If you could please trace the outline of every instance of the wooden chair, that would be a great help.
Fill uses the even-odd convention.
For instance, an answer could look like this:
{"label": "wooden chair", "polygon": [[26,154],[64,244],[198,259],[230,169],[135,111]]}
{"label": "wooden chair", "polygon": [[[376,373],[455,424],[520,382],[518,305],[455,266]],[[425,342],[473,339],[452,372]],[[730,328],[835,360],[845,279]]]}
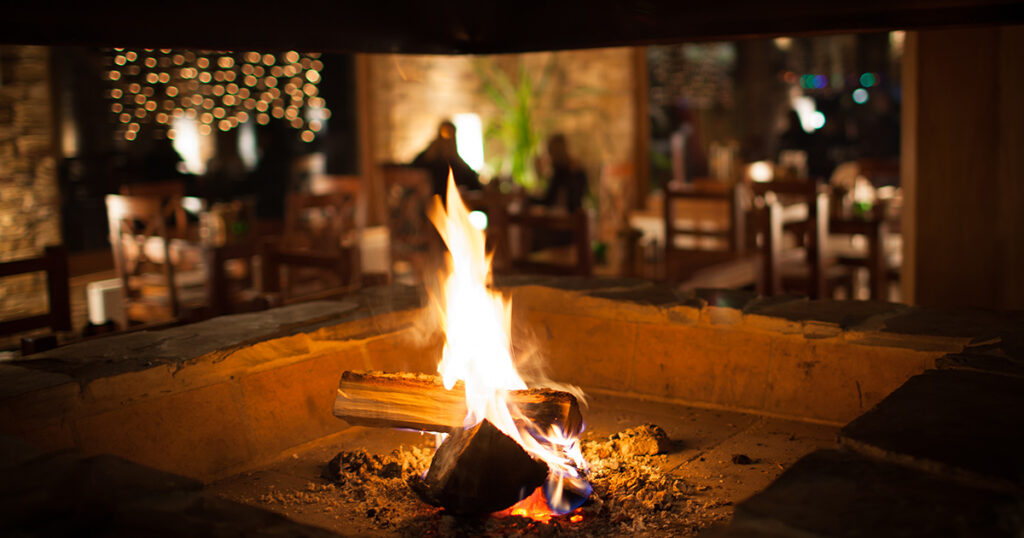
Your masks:
{"label": "wooden chair", "polygon": [[[592,272],[592,259],[589,239],[588,220],[586,212],[582,210],[570,213],[560,212],[550,212],[538,213],[525,210],[520,212],[507,212],[502,216],[501,225],[505,231],[505,244],[501,249],[508,257],[507,263],[502,265],[512,272],[540,274],[589,276]],[[550,247],[534,251],[535,239],[553,231],[558,232],[568,232],[572,242],[564,247]]]}
{"label": "wooden chair", "polygon": [[[690,184],[673,181],[667,185],[664,198],[665,255],[666,279],[673,281],[686,281],[702,270],[739,259],[744,255],[746,246],[745,185],[741,183],[730,185],[718,182],[703,182]],[[736,282],[732,287],[741,287],[749,282]]]}
{"label": "wooden chair", "polygon": [[262,258],[264,252],[258,229],[255,197],[245,197],[234,201],[217,203],[201,215],[202,229],[201,233],[203,260],[208,274],[207,283],[207,303],[210,315],[218,315],[253,311],[268,308],[273,302],[271,298],[255,289],[254,278],[256,271],[255,259]]}
{"label": "wooden chair", "polygon": [[204,302],[205,275],[200,271],[201,253],[198,249],[189,249],[178,239],[173,244],[164,219],[167,203],[155,197],[108,195],[106,200],[110,238],[116,272],[121,280],[124,305],[122,319],[118,320],[124,330],[134,323],[155,323],[197,319],[202,316],[199,312]]}
{"label": "wooden chair", "polygon": [[871,300],[888,300],[888,285],[891,271],[887,255],[887,248],[888,224],[884,217],[871,215],[858,218],[831,218],[829,223],[830,233],[840,235],[863,238],[866,244],[866,252],[862,253],[839,252],[836,257],[837,263],[850,267],[863,267],[867,269]]}
{"label": "wooden chair", "polygon": [[[774,295],[789,291],[804,293],[811,298],[830,297],[833,290],[840,286],[852,289],[852,277],[848,268],[838,265],[828,252],[827,238],[829,231],[829,200],[826,187],[817,181],[776,181],[765,183],[754,183],[752,187],[755,198],[755,235],[759,238],[763,263],[759,291],[765,295]],[[788,246],[785,241],[787,233],[792,234],[793,244]]]}
{"label": "wooden chair", "polygon": [[[10,335],[47,327],[52,331],[72,331],[69,286],[69,276],[67,252],[64,246],[50,246],[45,248],[43,256],[0,263],[0,278],[39,272],[45,273],[47,284],[47,297],[48,309],[46,313],[30,315],[14,319],[0,320],[0,335]],[[22,339],[22,355],[56,346],[56,338],[51,336],[43,347],[33,347],[32,343],[37,339]]]}
{"label": "wooden chair", "polygon": [[379,173],[385,189],[391,272],[391,278],[411,282],[421,282],[426,270],[441,259],[442,247],[441,239],[427,217],[426,209],[430,206],[433,194],[430,172],[424,169],[402,165],[386,164],[380,166]]}
{"label": "wooden chair", "polygon": [[504,271],[509,269],[510,265],[507,216],[512,212],[517,211],[526,201],[525,195],[519,190],[508,193],[501,192],[499,180],[493,180],[481,190],[466,191],[461,193],[464,202],[470,211],[478,211],[483,213],[487,216],[486,241],[486,250],[493,254],[492,265],[495,271]]}
{"label": "wooden chair", "polygon": [[301,300],[303,296],[319,296],[325,293],[342,293],[357,285],[359,277],[359,225],[357,215],[361,182],[358,177],[336,182],[333,192],[322,194],[295,193],[289,194],[286,205],[284,234],[280,239],[266,245],[263,264],[264,268],[263,281],[265,291],[281,291],[281,267],[287,268],[284,289],[286,303]]}
{"label": "wooden chair", "polygon": [[179,180],[166,180],[160,181],[129,183],[120,186],[119,193],[123,196],[128,196],[158,198],[162,201],[164,218],[169,222],[173,222],[173,226],[167,230],[173,237],[184,238],[188,236],[188,222],[185,208],[181,201],[184,196],[184,183]]}

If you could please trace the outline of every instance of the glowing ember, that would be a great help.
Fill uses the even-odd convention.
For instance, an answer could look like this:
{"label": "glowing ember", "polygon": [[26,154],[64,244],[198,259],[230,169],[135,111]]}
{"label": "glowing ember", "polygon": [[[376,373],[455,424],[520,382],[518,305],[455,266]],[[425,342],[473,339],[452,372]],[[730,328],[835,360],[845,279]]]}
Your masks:
{"label": "glowing ember", "polygon": [[531,495],[525,498],[506,510],[495,513],[496,516],[516,516],[527,517],[534,520],[546,523],[549,522],[553,514],[549,507],[542,488],[537,488]]}
{"label": "glowing ember", "polygon": [[460,380],[464,382],[467,411],[464,427],[471,427],[486,419],[516,442],[533,457],[547,463],[549,471],[547,484],[509,510],[523,511],[515,514],[546,521],[553,514],[565,514],[582,504],[589,494],[590,486],[586,478],[586,467],[576,435],[566,435],[558,427],[543,432],[507,400],[508,391],[529,388],[518,371],[511,349],[511,303],[499,293],[491,290],[491,259],[485,252],[485,234],[472,225],[468,210],[459,195],[451,174],[449,174],[446,205],[437,196],[428,215],[449,249],[447,272],[440,274],[440,294],[431,300],[447,338],[438,370],[449,391]]}

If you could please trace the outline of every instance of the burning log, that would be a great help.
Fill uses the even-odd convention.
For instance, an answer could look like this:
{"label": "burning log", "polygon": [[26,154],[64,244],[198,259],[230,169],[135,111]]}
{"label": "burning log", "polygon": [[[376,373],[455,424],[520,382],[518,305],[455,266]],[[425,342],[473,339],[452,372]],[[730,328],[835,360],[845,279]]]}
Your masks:
{"label": "burning log", "polygon": [[424,478],[413,477],[409,484],[422,500],[456,514],[470,515],[494,512],[508,507],[528,496],[545,481],[549,469],[544,462],[533,459],[517,442],[497,429],[487,419],[472,428],[455,430],[438,449]]}
{"label": "burning log", "polygon": [[[455,385],[452,390],[446,390],[438,376],[415,374],[393,374],[345,371],[342,376],[333,410],[334,415],[352,424],[377,427],[403,428],[437,432],[450,432],[462,430],[467,413],[464,389],[461,382]],[[557,426],[568,435],[577,436],[583,427],[577,399],[570,393],[547,389],[530,389],[509,392],[509,406],[515,406],[524,417],[530,420],[545,433],[553,426]]]}

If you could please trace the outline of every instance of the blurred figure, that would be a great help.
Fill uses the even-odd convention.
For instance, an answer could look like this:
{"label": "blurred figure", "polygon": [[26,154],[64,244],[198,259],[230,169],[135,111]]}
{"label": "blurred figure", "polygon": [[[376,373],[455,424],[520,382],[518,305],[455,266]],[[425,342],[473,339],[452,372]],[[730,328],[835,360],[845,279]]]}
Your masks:
{"label": "blurred figure", "polygon": [[[549,174],[548,184],[544,195],[539,198],[531,198],[530,202],[556,210],[565,210],[571,213],[581,209],[583,199],[588,189],[588,182],[586,174],[579,162],[570,155],[566,138],[563,134],[554,134],[548,140],[545,162],[537,161],[538,174],[542,176]],[[534,234],[530,243],[530,248],[535,251],[572,244],[575,236],[571,230],[548,229],[541,234]]]}
{"label": "blurred figure", "polygon": [[437,135],[427,148],[418,155],[411,164],[430,171],[433,193],[444,197],[446,193],[447,179],[450,166],[456,185],[473,190],[477,190],[481,188],[478,175],[458,154],[455,125],[451,122],[446,120],[439,125]]}
{"label": "blurred figure", "polygon": [[551,173],[544,196],[533,201],[545,206],[563,208],[571,212],[575,212],[581,208],[583,199],[588,189],[588,182],[586,173],[578,161],[572,158],[569,153],[566,137],[559,133],[550,137],[547,144],[547,158]]}

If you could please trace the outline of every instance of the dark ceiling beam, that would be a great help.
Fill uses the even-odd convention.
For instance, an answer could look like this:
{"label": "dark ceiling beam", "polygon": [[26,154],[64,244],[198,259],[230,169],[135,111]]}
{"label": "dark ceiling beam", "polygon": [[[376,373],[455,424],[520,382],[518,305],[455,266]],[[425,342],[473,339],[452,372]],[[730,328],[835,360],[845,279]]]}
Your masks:
{"label": "dark ceiling beam", "polygon": [[438,53],[445,54],[518,52],[727,39],[759,36],[1024,23],[1024,2],[1003,0],[848,0],[844,2],[797,0],[614,1],[610,0],[566,1],[427,0],[415,2],[337,0],[333,2],[251,3],[235,6],[211,2],[161,4],[98,2],[56,7],[46,2],[23,1],[0,7],[0,42],[26,44],[116,46],[234,50],[255,49],[354,52]]}

